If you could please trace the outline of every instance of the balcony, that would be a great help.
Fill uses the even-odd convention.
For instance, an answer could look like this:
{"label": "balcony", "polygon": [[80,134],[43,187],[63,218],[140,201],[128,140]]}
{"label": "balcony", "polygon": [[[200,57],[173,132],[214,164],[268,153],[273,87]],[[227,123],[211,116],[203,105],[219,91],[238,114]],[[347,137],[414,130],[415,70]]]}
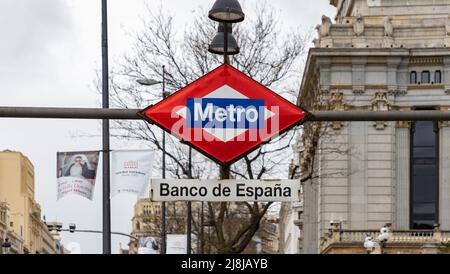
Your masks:
{"label": "balcony", "polygon": [[[434,253],[440,253],[447,243],[450,243],[450,231],[442,231],[438,229],[433,230],[425,230],[389,231],[390,237],[385,247],[385,253],[394,254],[411,254]],[[341,230],[333,228],[321,238],[320,249],[322,254],[333,254],[352,253],[361,254],[366,253],[364,246],[365,239],[369,234],[373,239],[377,239],[380,232],[377,230]]]}
{"label": "balcony", "polygon": [[20,238],[21,237],[12,231],[7,232],[7,236],[8,238],[11,243],[11,248],[10,253],[15,254],[22,254],[24,253],[23,240]]}

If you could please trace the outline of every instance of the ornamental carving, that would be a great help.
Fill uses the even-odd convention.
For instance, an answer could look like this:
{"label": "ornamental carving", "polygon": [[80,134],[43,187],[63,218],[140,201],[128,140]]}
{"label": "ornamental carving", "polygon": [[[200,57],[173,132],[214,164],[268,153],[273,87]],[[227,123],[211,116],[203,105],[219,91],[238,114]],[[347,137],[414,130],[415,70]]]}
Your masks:
{"label": "ornamental carving", "polygon": [[320,27],[320,37],[324,37],[329,36],[331,28],[332,22],[330,18],[324,15],[322,17],[322,25]]}
{"label": "ornamental carving", "polygon": [[344,111],[345,109],[344,94],[341,92],[335,91],[331,93],[330,108],[333,110],[340,111]]}
{"label": "ornamental carving", "polygon": [[364,33],[365,25],[363,17],[361,15],[357,15],[356,19],[353,25],[354,34],[357,36],[361,36]]}
{"label": "ornamental carving", "polygon": [[388,99],[387,96],[387,92],[377,92],[374,97],[372,101],[372,110],[375,111],[389,111],[390,109],[391,104]]}
{"label": "ornamental carving", "polygon": [[393,29],[392,19],[388,16],[387,15],[384,19],[384,26],[385,36],[388,37],[392,37],[394,28]]}
{"label": "ornamental carving", "polygon": [[446,20],[445,27],[447,37],[448,36],[450,36],[450,14],[449,16]]}
{"label": "ornamental carving", "polygon": [[396,128],[403,128],[410,129],[412,125],[412,122],[410,121],[397,121],[396,124]]}

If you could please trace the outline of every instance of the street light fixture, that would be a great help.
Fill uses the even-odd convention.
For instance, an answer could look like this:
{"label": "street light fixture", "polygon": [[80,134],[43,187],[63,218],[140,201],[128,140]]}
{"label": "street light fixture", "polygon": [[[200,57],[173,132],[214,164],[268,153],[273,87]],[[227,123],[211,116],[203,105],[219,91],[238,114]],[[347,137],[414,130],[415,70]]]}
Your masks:
{"label": "street light fixture", "polygon": [[[238,0],[216,0],[212,8],[209,12],[209,18],[220,23],[219,28],[219,34],[214,38],[213,42],[209,47],[209,51],[216,54],[223,54],[224,60],[224,65],[229,63],[228,55],[236,54],[240,51],[234,38],[231,34],[231,23],[236,23],[241,22],[245,19],[245,15],[243,12]],[[222,32],[223,34],[223,40],[219,37]]]}
{"label": "street light fixture", "polygon": [[69,226],[69,232],[71,233],[75,233],[76,229],[76,224],[72,223],[70,223]]}
{"label": "street light fixture", "polygon": [[364,246],[365,250],[366,248],[367,254],[371,254],[373,251],[375,247],[375,242],[373,241],[373,237],[369,234],[368,233],[366,239],[365,237]]}
{"label": "street light fixture", "polygon": [[212,8],[209,12],[209,19],[220,22],[236,23],[241,22],[245,19],[245,15],[242,10],[241,6],[237,0],[216,0]]}
{"label": "street light fixture", "polygon": [[232,34],[232,28],[231,24],[227,23],[219,23],[218,29],[218,33],[216,35],[213,39],[209,47],[208,51],[214,54],[224,55],[225,51],[224,31],[225,29],[224,24],[227,24],[228,31],[228,50],[227,54],[229,55],[233,55],[238,54],[240,50],[236,40]]}
{"label": "street light fixture", "polygon": [[140,78],[136,80],[137,83],[144,86],[151,86],[155,85],[160,84],[163,82],[152,79],[144,78]]}
{"label": "street light fixture", "polygon": [[9,254],[11,246],[12,246],[9,240],[9,238],[6,238],[2,245],[2,248],[3,254]]}

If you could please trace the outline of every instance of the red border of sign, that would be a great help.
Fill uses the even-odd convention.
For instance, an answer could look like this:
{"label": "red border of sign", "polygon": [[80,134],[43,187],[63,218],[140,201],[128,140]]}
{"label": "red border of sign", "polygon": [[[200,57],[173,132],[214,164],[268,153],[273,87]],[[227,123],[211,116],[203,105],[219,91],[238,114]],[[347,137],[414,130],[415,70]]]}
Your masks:
{"label": "red border of sign", "polygon": [[[308,111],[300,106],[292,103],[286,99],[270,89],[265,87],[267,89],[280,99],[296,107],[303,112],[305,116],[301,119],[290,126],[279,132],[275,135],[271,137],[267,140],[255,145],[237,156],[229,161],[225,162],[218,159],[194,144],[189,142],[185,141],[180,137],[172,134],[169,129],[167,129],[163,126],[152,120],[144,114],[149,109],[163,103],[167,99],[176,94],[177,92],[174,93],[154,105],[151,105],[137,113],[139,117],[153,125],[156,125],[163,130],[178,139],[183,143],[195,149],[202,154],[215,162],[220,165],[230,165],[240,160],[247,155],[276,138],[295,127],[303,124],[312,118],[313,115]],[[228,64],[223,64],[191,83],[185,87],[179,90],[180,91],[202,79],[204,77],[225,66],[235,70],[238,72],[242,73],[234,67]],[[249,79],[259,85],[261,84],[246,74],[245,76]]]}

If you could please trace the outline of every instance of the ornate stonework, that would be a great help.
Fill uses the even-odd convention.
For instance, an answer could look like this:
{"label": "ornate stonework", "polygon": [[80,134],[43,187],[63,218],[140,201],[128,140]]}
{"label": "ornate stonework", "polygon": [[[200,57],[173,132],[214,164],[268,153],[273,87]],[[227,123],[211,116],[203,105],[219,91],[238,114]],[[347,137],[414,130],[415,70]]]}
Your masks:
{"label": "ornate stonework", "polygon": [[410,129],[412,125],[412,122],[410,121],[397,121],[396,124],[396,128],[406,128]]}
{"label": "ornate stonework", "polygon": [[[337,15],[333,23],[326,17],[322,17],[322,23],[317,27],[318,35],[315,44],[316,48],[311,50],[304,74],[299,99],[305,107],[316,110],[345,111],[352,110],[382,112],[409,110],[420,107],[450,110],[450,2],[445,0],[330,0],[337,9]],[[410,228],[410,175],[409,169],[411,121],[387,122],[346,122],[316,123],[323,126],[321,133],[314,130],[312,124],[306,123],[302,140],[305,146],[300,155],[300,163],[304,175],[313,166],[316,171],[317,180],[310,180],[304,184],[304,219],[302,229],[303,247],[304,253],[318,253],[321,240],[325,247],[331,238],[343,235],[351,242],[358,241],[358,247],[363,251],[364,234],[368,231],[380,232],[380,227],[387,223],[393,223],[393,227],[403,236],[408,236],[410,232],[402,233]],[[441,175],[440,187],[450,189],[449,131],[450,121],[439,122],[440,131]],[[450,199],[441,195],[440,215],[443,229],[450,231]],[[348,232],[331,234],[328,224],[334,220],[345,220],[344,225]],[[422,79],[422,71],[430,71],[430,84],[423,84]],[[410,84],[411,71],[417,71],[417,84]],[[441,82],[433,83],[436,71],[441,71]],[[354,231],[365,231],[359,234]],[[339,239],[345,243],[346,239]]]}

